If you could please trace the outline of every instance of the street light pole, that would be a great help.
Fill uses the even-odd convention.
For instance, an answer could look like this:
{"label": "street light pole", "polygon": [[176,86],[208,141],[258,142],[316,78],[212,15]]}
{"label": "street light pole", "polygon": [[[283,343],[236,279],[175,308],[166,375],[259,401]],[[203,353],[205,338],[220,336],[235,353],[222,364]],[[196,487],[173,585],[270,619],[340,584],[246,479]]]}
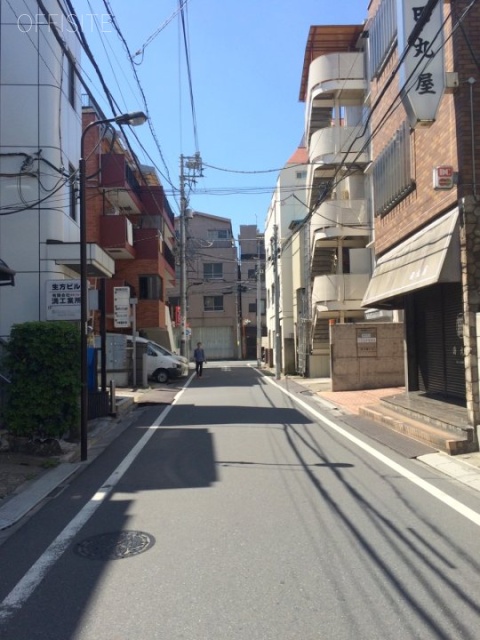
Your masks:
{"label": "street light pole", "polygon": [[94,127],[104,124],[114,123],[120,125],[127,125],[136,126],[142,124],[147,120],[147,116],[142,112],[133,112],[106,119],[98,119],[88,124],[82,132],[80,144],[79,177],[79,191],[80,215],[79,219],[80,233],[80,280],[81,290],[80,313],[81,337],[80,347],[81,351],[81,368],[80,372],[81,380],[80,432],[81,461],[87,460],[88,452],[88,365],[87,357],[88,337],[88,285],[87,262],[87,226],[86,203],[86,162],[84,149],[86,134]]}

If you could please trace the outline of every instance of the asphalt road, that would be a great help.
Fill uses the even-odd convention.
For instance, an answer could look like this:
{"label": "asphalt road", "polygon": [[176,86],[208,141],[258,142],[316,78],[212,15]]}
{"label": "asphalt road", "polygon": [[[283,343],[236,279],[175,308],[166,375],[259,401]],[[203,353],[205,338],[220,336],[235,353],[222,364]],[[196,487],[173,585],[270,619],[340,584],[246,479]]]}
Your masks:
{"label": "asphalt road", "polygon": [[5,640],[224,640],[477,639],[480,626],[480,495],[413,460],[406,459],[368,438],[337,416],[307,399],[301,404],[270,379],[247,367],[209,367],[201,380],[193,379],[171,408],[151,406],[138,411],[137,419],[85,470],[60,489],[0,547],[0,639]]}

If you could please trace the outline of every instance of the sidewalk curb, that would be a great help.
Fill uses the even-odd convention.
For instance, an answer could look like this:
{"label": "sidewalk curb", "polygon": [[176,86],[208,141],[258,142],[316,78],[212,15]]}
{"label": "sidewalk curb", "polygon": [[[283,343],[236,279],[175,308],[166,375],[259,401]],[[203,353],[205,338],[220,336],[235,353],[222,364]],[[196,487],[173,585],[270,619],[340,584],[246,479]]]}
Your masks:
{"label": "sidewalk curb", "polygon": [[78,470],[85,463],[71,463],[65,462],[43,474],[40,478],[33,480],[22,488],[18,494],[12,496],[5,505],[0,508],[0,531],[9,528],[17,522],[33,509],[42,501],[55,489]]}

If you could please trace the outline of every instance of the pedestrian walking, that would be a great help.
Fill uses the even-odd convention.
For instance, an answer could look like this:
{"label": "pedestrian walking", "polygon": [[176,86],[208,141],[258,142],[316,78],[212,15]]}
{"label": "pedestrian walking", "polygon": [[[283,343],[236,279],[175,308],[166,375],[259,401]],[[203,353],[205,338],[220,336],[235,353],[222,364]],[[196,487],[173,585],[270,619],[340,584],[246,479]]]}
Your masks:
{"label": "pedestrian walking", "polygon": [[197,377],[202,377],[203,368],[203,364],[206,363],[205,351],[204,350],[201,342],[198,342],[195,350],[194,351],[194,357],[196,373]]}

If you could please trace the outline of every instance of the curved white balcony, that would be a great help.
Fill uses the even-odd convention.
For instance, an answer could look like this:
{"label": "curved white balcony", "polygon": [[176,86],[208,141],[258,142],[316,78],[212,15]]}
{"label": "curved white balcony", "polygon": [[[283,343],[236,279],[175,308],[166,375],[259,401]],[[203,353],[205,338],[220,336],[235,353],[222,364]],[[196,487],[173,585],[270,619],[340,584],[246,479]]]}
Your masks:
{"label": "curved white balcony", "polygon": [[361,101],[367,86],[364,70],[364,63],[363,52],[351,53],[344,52],[324,55],[318,57],[312,61],[309,67],[307,98],[310,102],[318,98],[322,100],[330,100],[334,97],[340,100],[342,104],[352,100],[356,102]]}
{"label": "curved white balcony", "polygon": [[305,124],[306,138],[319,129],[329,126],[332,118],[332,111],[334,107],[345,107],[362,104],[367,90],[367,83],[365,78],[363,54],[359,52],[354,53],[343,52],[321,56],[312,61],[309,67],[308,83],[306,97]]}
{"label": "curved white balcony", "polygon": [[318,242],[327,241],[330,239],[349,236],[369,236],[369,231],[367,207],[365,200],[361,199],[359,200],[334,200],[322,203],[313,214],[310,223],[310,235],[313,247],[318,240]]}
{"label": "curved white balcony", "polygon": [[367,274],[346,274],[340,275],[330,274],[315,277],[313,282],[312,295],[312,304],[316,309],[317,318],[323,316],[331,317],[331,311],[361,311],[361,304],[371,276]]}
{"label": "curved white balcony", "polygon": [[[320,129],[312,134],[308,151],[310,163],[320,165],[320,169],[326,166],[335,166],[352,164],[361,165],[365,165],[370,161],[368,147],[368,138],[363,125],[339,127],[335,126]],[[314,175],[316,171],[316,166],[311,167]]]}
{"label": "curved white balcony", "polygon": [[363,53],[345,53],[334,53],[318,57],[310,63],[306,99],[305,130],[311,132],[319,128],[321,122],[330,117],[331,110],[338,102],[343,106],[362,103],[367,87],[364,71]]}

